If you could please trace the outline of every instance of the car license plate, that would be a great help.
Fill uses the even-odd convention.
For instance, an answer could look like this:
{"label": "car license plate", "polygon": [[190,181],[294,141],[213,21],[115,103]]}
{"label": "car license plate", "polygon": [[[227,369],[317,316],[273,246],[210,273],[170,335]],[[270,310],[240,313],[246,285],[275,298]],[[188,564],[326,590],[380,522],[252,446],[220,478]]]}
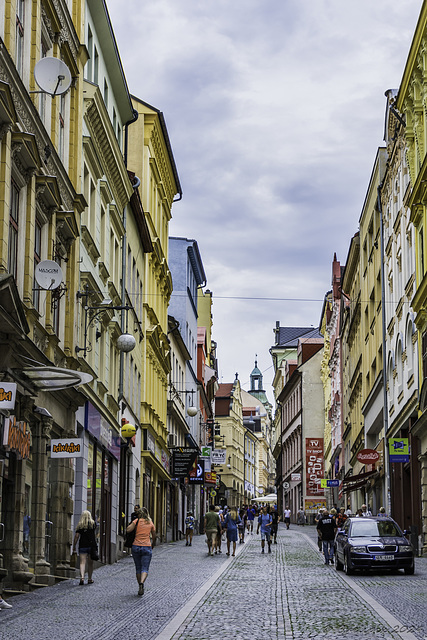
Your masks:
{"label": "car license plate", "polygon": [[394,559],[394,555],[376,555],[375,557],[374,555],[374,560],[379,561],[393,561]]}

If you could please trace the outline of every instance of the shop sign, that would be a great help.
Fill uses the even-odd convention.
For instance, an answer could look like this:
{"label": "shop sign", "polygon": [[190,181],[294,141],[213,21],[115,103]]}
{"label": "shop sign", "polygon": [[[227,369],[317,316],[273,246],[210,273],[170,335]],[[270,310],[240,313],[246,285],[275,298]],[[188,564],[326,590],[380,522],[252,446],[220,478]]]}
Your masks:
{"label": "shop sign", "polygon": [[205,458],[211,458],[212,448],[209,446],[202,446],[201,449],[201,456]]}
{"label": "shop sign", "polygon": [[326,500],[324,499],[305,499],[305,510],[306,514],[311,513],[317,514],[320,509],[326,508]]}
{"label": "shop sign", "polygon": [[322,488],[339,487],[340,481],[337,479],[321,479],[320,482],[321,489]]}
{"label": "shop sign", "polygon": [[17,387],[16,383],[12,383],[0,382],[0,409],[5,409],[12,410],[15,408],[16,392]]}
{"label": "shop sign", "polygon": [[73,458],[82,457],[83,455],[84,442],[83,439],[75,438],[66,438],[64,439],[51,439],[51,458]]}
{"label": "shop sign", "polygon": [[89,401],[86,406],[85,429],[91,434],[118,460],[120,459],[120,438],[118,433],[114,431],[108,422],[94,406]]}
{"label": "shop sign", "polygon": [[393,463],[409,462],[410,457],[409,444],[409,438],[389,438],[389,446],[390,462]]}
{"label": "shop sign", "polygon": [[147,437],[146,440],[146,446],[147,450],[155,454],[155,440],[154,438],[148,430],[146,430]]}
{"label": "shop sign", "polygon": [[362,449],[356,456],[357,460],[364,464],[369,464],[371,465],[378,461],[380,457],[380,455],[378,451],[371,449]]}
{"label": "shop sign", "polygon": [[324,460],[323,456],[324,452],[324,447],[323,438],[306,438],[306,495],[311,497],[322,496],[324,495],[324,491],[321,487],[318,481],[322,479],[324,475]]}
{"label": "shop sign", "polygon": [[17,421],[15,416],[12,416],[6,420],[3,436],[3,445],[7,447],[11,451],[17,454],[22,459],[28,459],[30,454],[31,435],[28,423],[24,421]]}
{"label": "shop sign", "polygon": [[184,447],[182,448],[175,448],[171,450],[172,454],[171,461],[172,459],[172,477],[187,477],[197,457],[198,451],[199,450],[195,448]]}
{"label": "shop sign", "polygon": [[190,484],[204,484],[204,461],[199,459],[194,462],[194,463],[192,468],[188,476]]}
{"label": "shop sign", "polygon": [[216,465],[224,465],[226,462],[226,449],[214,449],[212,452],[212,463]]}
{"label": "shop sign", "polygon": [[291,476],[291,482],[301,482],[301,473],[292,473]]}
{"label": "shop sign", "polygon": [[216,473],[214,472],[205,472],[205,483],[208,484],[215,484],[216,486]]}

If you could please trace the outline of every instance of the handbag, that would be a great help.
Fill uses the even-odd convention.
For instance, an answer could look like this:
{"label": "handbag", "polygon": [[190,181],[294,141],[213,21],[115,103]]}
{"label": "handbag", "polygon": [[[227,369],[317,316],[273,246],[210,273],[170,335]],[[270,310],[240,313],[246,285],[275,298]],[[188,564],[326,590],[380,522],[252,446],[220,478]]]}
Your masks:
{"label": "handbag", "polygon": [[74,552],[71,554],[70,561],[70,568],[75,568],[76,566],[77,558],[77,554],[78,553]]}
{"label": "handbag", "polygon": [[99,559],[98,549],[96,543],[91,547],[90,554],[90,558],[94,561],[98,561]]}
{"label": "handbag", "polygon": [[135,527],[131,532],[127,532],[125,538],[124,547],[128,548],[132,547],[134,542],[139,521],[139,517],[138,519]]}

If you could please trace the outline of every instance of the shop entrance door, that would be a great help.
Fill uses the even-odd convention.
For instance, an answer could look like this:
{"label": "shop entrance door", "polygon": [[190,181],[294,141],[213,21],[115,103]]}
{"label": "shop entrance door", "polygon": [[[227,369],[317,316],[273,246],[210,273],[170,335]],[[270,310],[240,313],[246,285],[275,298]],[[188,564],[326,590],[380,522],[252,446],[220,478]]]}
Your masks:
{"label": "shop entrance door", "polygon": [[102,506],[101,510],[102,518],[102,525],[100,533],[100,546],[99,550],[100,560],[104,563],[110,563],[111,559],[111,487],[111,459],[104,454],[103,464],[104,472],[103,476],[102,499]]}

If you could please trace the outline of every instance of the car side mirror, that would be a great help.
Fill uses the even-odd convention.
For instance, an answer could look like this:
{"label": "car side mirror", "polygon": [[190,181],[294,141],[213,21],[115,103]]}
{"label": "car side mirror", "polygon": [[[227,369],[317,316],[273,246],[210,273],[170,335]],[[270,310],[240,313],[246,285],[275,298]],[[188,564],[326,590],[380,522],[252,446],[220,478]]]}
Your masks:
{"label": "car side mirror", "polygon": [[344,535],[345,533],[344,529],[340,529],[338,530],[336,535]]}

